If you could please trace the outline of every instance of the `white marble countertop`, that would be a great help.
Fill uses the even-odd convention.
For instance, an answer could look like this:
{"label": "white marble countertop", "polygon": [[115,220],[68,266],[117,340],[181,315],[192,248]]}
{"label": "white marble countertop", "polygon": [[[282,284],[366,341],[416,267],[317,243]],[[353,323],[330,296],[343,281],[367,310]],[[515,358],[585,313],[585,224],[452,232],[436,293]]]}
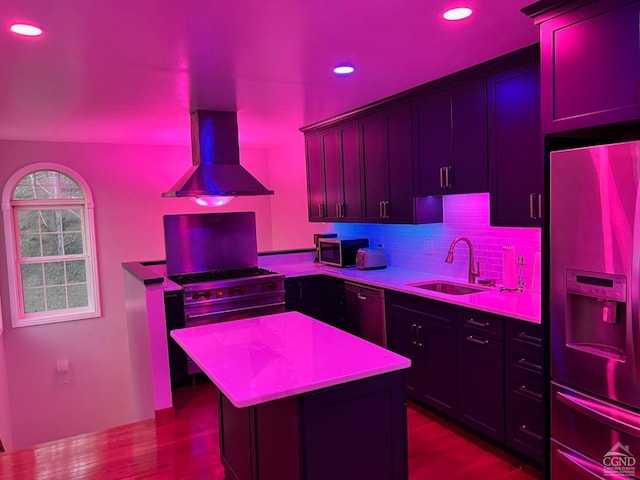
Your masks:
{"label": "white marble countertop", "polygon": [[298,312],[297,311],[170,331],[171,335],[177,342],[229,400],[237,407],[241,408],[398,370],[410,368],[411,360]]}
{"label": "white marble countertop", "polygon": [[465,295],[451,295],[418,288],[410,284],[438,280],[444,280],[460,284],[467,283],[459,279],[449,278],[439,275],[394,268],[388,268],[376,270],[359,270],[354,267],[340,268],[327,266],[309,261],[305,261],[294,263],[281,261],[277,258],[260,257],[260,265],[291,277],[319,274],[331,275],[346,280],[381,288],[394,290],[461,306],[506,316],[524,321],[541,324],[541,295],[529,291],[519,292],[500,292],[498,288],[487,288],[484,292]]}

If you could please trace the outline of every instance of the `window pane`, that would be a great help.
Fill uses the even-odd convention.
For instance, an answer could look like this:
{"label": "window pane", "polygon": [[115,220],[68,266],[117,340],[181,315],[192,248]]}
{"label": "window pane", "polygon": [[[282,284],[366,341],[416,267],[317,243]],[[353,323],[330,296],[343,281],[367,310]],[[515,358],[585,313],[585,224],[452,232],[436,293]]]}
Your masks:
{"label": "window pane", "polygon": [[61,231],[61,210],[40,210],[40,224],[42,232],[57,232]]}
{"label": "window pane", "polygon": [[78,307],[84,307],[88,306],[88,299],[87,284],[82,284],[80,285],[72,285],[68,286],[68,300],[69,308]]}
{"label": "window pane", "polygon": [[82,254],[83,252],[82,234],[78,233],[72,233],[66,234],[65,232],[64,237],[64,254],[69,255]]}
{"label": "window pane", "polygon": [[43,274],[42,263],[37,263],[35,264],[22,264],[21,269],[22,285],[24,288],[28,287],[43,286]]}
{"label": "window pane", "polygon": [[84,198],[84,193],[78,184],[68,176],[57,171],[43,170],[35,172],[24,177],[19,183],[13,193],[13,199],[55,199]]}
{"label": "window pane", "polygon": [[84,260],[80,260],[76,261],[71,261],[65,262],[66,272],[66,279],[68,283],[77,283],[86,282],[86,269]]}
{"label": "window pane", "polygon": [[62,227],[63,231],[68,232],[81,232],[81,209],[67,209],[61,211],[62,219]]}
{"label": "window pane", "polygon": [[44,256],[59,256],[63,254],[62,234],[58,233],[51,234],[42,234],[42,250]]}
{"label": "window pane", "polygon": [[52,262],[44,264],[45,281],[45,285],[65,285],[65,279],[64,266],[63,262]]}
{"label": "window pane", "polygon": [[40,241],[40,235],[36,234],[20,234],[20,247],[21,257],[25,258],[32,257],[37,257],[42,256],[42,251]]}
{"label": "window pane", "polygon": [[23,298],[25,313],[31,313],[45,311],[44,292],[44,288],[28,288],[23,290]]}
{"label": "window pane", "polygon": [[48,311],[52,310],[56,310],[63,309],[67,308],[66,293],[66,288],[63,286],[56,286],[54,287],[46,287],[46,305]]}
{"label": "window pane", "polygon": [[18,212],[18,217],[19,229],[21,233],[35,233],[39,232],[39,212],[36,210],[22,210]]}

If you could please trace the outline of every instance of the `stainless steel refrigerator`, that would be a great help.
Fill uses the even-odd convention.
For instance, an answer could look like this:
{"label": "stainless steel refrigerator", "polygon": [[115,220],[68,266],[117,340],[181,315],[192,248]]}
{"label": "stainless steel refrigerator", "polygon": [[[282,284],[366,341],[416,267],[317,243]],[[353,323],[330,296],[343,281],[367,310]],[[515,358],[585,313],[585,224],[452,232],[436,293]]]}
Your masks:
{"label": "stainless steel refrigerator", "polygon": [[640,424],[640,190],[640,141],[552,152],[550,162],[550,285],[551,419],[551,480],[637,478],[640,471]]}

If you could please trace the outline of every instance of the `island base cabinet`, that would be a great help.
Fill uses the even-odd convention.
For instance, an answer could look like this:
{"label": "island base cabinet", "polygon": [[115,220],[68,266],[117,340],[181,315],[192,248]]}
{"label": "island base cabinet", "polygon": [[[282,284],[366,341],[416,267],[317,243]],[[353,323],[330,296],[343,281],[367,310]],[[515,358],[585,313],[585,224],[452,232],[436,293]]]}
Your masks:
{"label": "island base cabinet", "polygon": [[245,408],[235,408],[223,394],[219,393],[220,447],[222,462],[225,469],[225,480],[299,480],[351,480],[355,478],[366,478],[370,480],[408,480],[408,466],[406,400],[404,372],[398,371]]}

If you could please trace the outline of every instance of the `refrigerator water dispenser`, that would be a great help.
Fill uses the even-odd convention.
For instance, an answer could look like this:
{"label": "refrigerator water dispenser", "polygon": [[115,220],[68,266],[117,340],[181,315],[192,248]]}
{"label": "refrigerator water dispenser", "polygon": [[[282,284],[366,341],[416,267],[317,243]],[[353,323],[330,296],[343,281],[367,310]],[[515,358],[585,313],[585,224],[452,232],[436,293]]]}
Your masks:
{"label": "refrigerator water dispenser", "polygon": [[620,361],[625,361],[626,341],[626,320],[627,282],[625,276],[590,272],[568,269],[566,283],[567,302],[566,327],[566,346],[596,355]]}

